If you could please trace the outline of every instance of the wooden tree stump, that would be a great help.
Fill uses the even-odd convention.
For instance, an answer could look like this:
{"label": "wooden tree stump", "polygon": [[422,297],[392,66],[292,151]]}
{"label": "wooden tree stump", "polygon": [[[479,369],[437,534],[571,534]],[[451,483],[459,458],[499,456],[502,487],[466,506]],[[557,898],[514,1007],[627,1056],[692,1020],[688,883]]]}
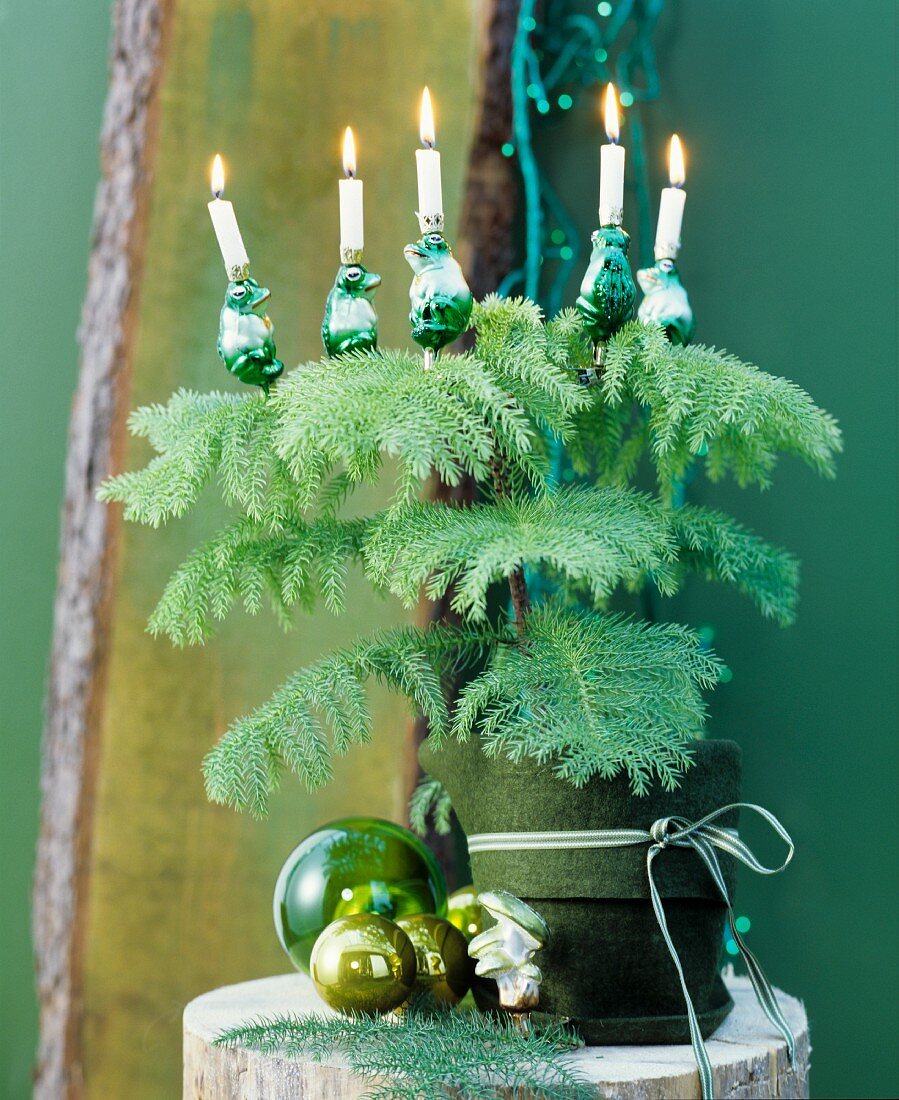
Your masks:
{"label": "wooden tree stump", "polygon": [[[257,1017],[289,1013],[327,1012],[308,979],[298,973],[219,988],[190,1001],[183,1016],[183,1100],[354,1100],[364,1097],[371,1084],[353,1075],[341,1058],[333,1057],[321,1064],[260,1054],[247,1049],[215,1047],[212,1040],[221,1032]],[[733,1098],[803,1098],[809,1096],[809,1038],[807,1016],[801,1002],[778,991],[778,998],[796,1038],[796,1068],[789,1066],[785,1044],[763,1015],[747,978],[729,978],[728,983],[736,1008],[706,1045],[715,1075],[715,1096]],[[618,1046],[588,1047],[570,1056],[572,1061],[596,1088],[597,1096],[613,1100],[689,1100],[700,1097],[699,1077],[691,1046]]]}

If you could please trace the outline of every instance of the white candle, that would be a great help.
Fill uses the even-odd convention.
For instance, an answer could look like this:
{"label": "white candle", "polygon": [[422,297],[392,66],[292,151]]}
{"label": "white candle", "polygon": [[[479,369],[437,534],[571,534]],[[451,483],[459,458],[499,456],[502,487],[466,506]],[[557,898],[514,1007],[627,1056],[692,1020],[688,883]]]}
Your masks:
{"label": "white candle", "polygon": [[681,229],[686,196],[683,186],[685,175],[683,152],[679,138],[676,134],[671,137],[669,156],[669,177],[671,186],[662,190],[654,249],[656,260],[676,258],[680,245]]}
{"label": "white candle", "polygon": [[601,226],[614,225],[621,225],[623,217],[624,172],[625,168],[625,149],[619,145],[619,125],[616,94],[613,84],[609,84],[606,91],[604,113],[605,129],[610,142],[601,146],[601,165],[599,207],[599,221]]}
{"label": "white candle", "polygon": [[416,150],[418,189],[418,212],[420,220],[429,219],[431,224],[436,226],[443,217],[443,209],[440,155],[436,148],[436,138],[433,114],[429,91],[426,86],[423,90],[420,119],[420,138],[424,148]]}
{"label": "white candle", "polygon": [[211,184],[214,198],[208,205],[209,210],[229,280],[235,281],[245,279],[249,272],[249,261],[237,222],[232,203],[223,199],[224,185],[224,168],[221,156],[216,154],[212,165]]}
{"label": "white candle", "polygon": [[347,127],[344,135],[343,152],[343,166],[346,178],[339,180],[340,236],[340,250],[341,258],[353,256],[362,252],[364,245],[363,198],[363,182],[356,178],[356,162],[355,145],[351,128]]}

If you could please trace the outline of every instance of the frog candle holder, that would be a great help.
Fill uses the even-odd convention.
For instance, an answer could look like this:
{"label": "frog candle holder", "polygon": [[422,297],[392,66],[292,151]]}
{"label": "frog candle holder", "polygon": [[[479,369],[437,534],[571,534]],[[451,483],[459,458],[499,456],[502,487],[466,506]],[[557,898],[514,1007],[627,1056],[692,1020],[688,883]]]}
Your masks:
{"label": "frog candle holder", "polygon": [[532,960],[535,953],[548,942],[550,931],[540,915],[523,901],[508,892],[499,890],[494,892],[481,892],[477,901],[496,923],[475,937],[469,944],[469,955],[477,960],[476,975],[496,980],[500,1006],[509,1013],[516,1027],[524,1034],[530,1033],[529,1013],[539,1006],[539,989],[542,978],[541,970]]}
{"label": "frog candle holder", "polygon": [[261,387],[267,396],[270,385],[283,373],[284,365],[276,356],[273,325],[265,310],[271,292],[249,276],[250,265],[232,203],[224,199],[225,177],[224,163],[221,155],[216,154],[211,168],[211,184],[212,198],[208,207],[229,282],[220,316],[217,351],[228,370],[244,383]]}
{"label": "frog candle holder", "polygon": [[686,197],[683,187],[686,177],[683,149],[678,134],[671,136],[669,152],[669,172],[670,186],[662,189],[654,251],[655,265],[638,271],[637,278],[645,296],[638,309],[638,319],[644,323],[662,325],[671,343],[678,345],[690,344],[695,328],[693,311],[677,270],[676,260],[680,247],[682,220]]}
{"label": "frog candle holder", "polygon": [[655,265],[637,271],[637,279],[644,295],[638,310],[638,319],[645,323],[662,325],[671,343],[685,346],[691,342],[695,329],[694,316],[687,292],[682,283],[673,256],[659,256],[657,252]]}
{"label": "frog candle holder", "polygon": [[377,348],[378,330],[378,317],[372,301],[372,296],[381,283],[381,276],[367,270],[361,262],[362,250],[341,248],[341,263],[333,286],[327,297],[321,331],[325,353],[330,357],[353,351],[369,351]]}
{"label": "frog candle holder", "polygon": [[432,366],[440,349],[454,341],[467,329],[473,306],[472,293],[443,233],[443,215],[420,215],[419,220],[422,236],[404,248],[404,254],[414,273],[410,291],[410,322],[412,338],[424,349],[424,362],[426,370]]}
{"label": "frog candle holder", "polygon": [[422,93],[419,132],[422,148],[416,150],[418,193],[418,218],[421,237],[404,248],[404,255],[414,274],[410,290],[410,324],[412,337],[424,350],[424,369],[432,368],[439,350],[456,339],[467,329],[473,306],[471,291],[444,235],[445,221],[443,206],[440,155],[436,147],[436,132],[429,88],[425,87]]}
{"label": "frog candle holder", "polygon": [[579,380],[585,385],[600,379],[604,363],[606,343],[613,334],[632,317],[636,295],[636,289],[627,255],[630,241],[629,236],[618,223],[610,223],[593,232],[591,259],[582,281],[576,306],[583,319],[585,329],[594,342],[594,372],[591,378],[586,371],[579,371]]}
{"label": "frog candle holder", "polygon": [[326,355],[332,357],[353,351],[372,351],[377,347],[378,319],[371,298],[381,282],[380,276],[367,270],[362,263],[364,240],[363,211],[363,182],[357,175],[356,147],[352,129],[347,127],[344,134],[343,151],[344,178],[339,180],[340,244],[340,264],[334,284],[326,300],[321,332]]}
{"label": "frog candle holder", "polygon": [[583,319],[584,327],[594,344],[594,363],[592,372],[586,369],[579,370],[579,380],[584,386],[602,378],[607,340],[633,315],[636,290],[627,256],[630,238],[622,227],[625,165],[625,149],[620,143],[620,125],[617,95],[612,83],[607,86],[604,98],[604,124],[608,141],[600,150],[599,227],[591,236],[592,249],[590,261],[582,281],[576,306]]}
{"label": "frog candle holder", "polygon": [[244,383],[261,387],[267,396],[271,384],[283,373],[284,365],[276,356],[273,325],[265,310],[270,294],[269,289],[261,286],[244,272],[240,278],[232,278],[229,283],[221,312],[217,347],[218,353],[228,370]]}

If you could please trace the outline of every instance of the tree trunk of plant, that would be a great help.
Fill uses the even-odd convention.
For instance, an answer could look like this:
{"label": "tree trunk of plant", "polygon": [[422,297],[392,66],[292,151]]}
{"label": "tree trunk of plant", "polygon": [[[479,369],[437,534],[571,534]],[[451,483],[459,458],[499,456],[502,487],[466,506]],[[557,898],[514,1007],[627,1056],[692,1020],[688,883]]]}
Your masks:
{"label": "tree trunk of plant", "polygon": [[[351,615],[337,622],[323,613],[285,639],[269,620],[237,620],[205,649],[180,652],[146,635],[143,625],[171,570],[225,515],[206,498],[198,512],[150,536],[95,500],[96,487],[110,472],[139,465],[144,444],[125,440],[125,421],[131,405],[165,400],[175,388],[237,389],[215,355],[216,323],[226,280],[205,206],[209,160],[218,148],[227,156],[229,188],[257,276],[270,287],[280,356],[290,363],[320,355],[320,312],[338,264],[337,191],[339,137],[348,122],[358,130],[361,176],[366,180],[366,262],[385,277],[378,301],[384,345],[406,344],[409,273],[401,246],[414,237],[416,113],[420,88],[427,80],[438,104],[449,224],[456,224],[475,98],[469,79],[476,39],[469,0],[400,0],[376,7],[345,0],[258,0],[249,5],[225,0],[117,0],[89,280],[81,332],[81,373],[72,417],[43,762],[41,831],[35,886],[35,936],[42,1027],[35,1091],[39,1100],[123,1096],[137,1100],[177,1094],[180,1019],[183,1003],[206,988],[286,968],[271,926],[270,895],[280,863],[299,839],[323,820],[359,811],[400,819],[405,812],[404,725],[400,703],[380,693],[372,700],[379,738],[338,765],[333,787],[312,797],[288,785],[262,825],[205,802],[200,759],[233,718],[262,702],[289,673],[333,644],[385,623],[384,609],[358,577],[350,584]],[[368,490],[365,508],[383,505],[392,490]],[[453,48],[427,48],[439,38]]]}
{"label": "tree trunk of plant", "polygon": [[[519,180],[513,160],[503,155],[501,150],[512,134],[511,59],[521,0],[484,0],[480,5],[480,47],[474,130],[471,143],[456,252],[476,299],[495,291],[514,263],[513,227],[519,200]],[[465,861],[464,846],[458,833],[442,836],[431,831],[425,839],[439,856],[451,886],[456,886]],[[433,499],[447,503],[472,503],[477,495],[474,481],[467,476],[454,488],[435,478]],[[438,601],[423,600],[419,617],[424,622],[459,622],[451,607],[454,590],[452,586]],[[407,764],[407,784],[410,795],[422,776],[416,751],[428,732],[426,719],[416,719]]]}

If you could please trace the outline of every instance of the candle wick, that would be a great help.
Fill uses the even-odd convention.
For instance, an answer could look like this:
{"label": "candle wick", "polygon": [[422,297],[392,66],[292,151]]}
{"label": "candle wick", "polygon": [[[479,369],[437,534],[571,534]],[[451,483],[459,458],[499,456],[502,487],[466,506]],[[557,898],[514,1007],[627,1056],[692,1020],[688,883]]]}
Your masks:
{"label": "candle wick", "polygon": [[345,171],[345,177],[348,179],[355,179],[356,173],[354,169],[347,168]]}
{"label": "candle wick", "polygon": [[221,200],[223,195],[223,188],[218,190],[213,190],[212,194],[215,200]]}
{"label": "candle wick", "polygon": [[434,150],[437,142],[425,139],[422,143],[425,148],[429,150]]}

